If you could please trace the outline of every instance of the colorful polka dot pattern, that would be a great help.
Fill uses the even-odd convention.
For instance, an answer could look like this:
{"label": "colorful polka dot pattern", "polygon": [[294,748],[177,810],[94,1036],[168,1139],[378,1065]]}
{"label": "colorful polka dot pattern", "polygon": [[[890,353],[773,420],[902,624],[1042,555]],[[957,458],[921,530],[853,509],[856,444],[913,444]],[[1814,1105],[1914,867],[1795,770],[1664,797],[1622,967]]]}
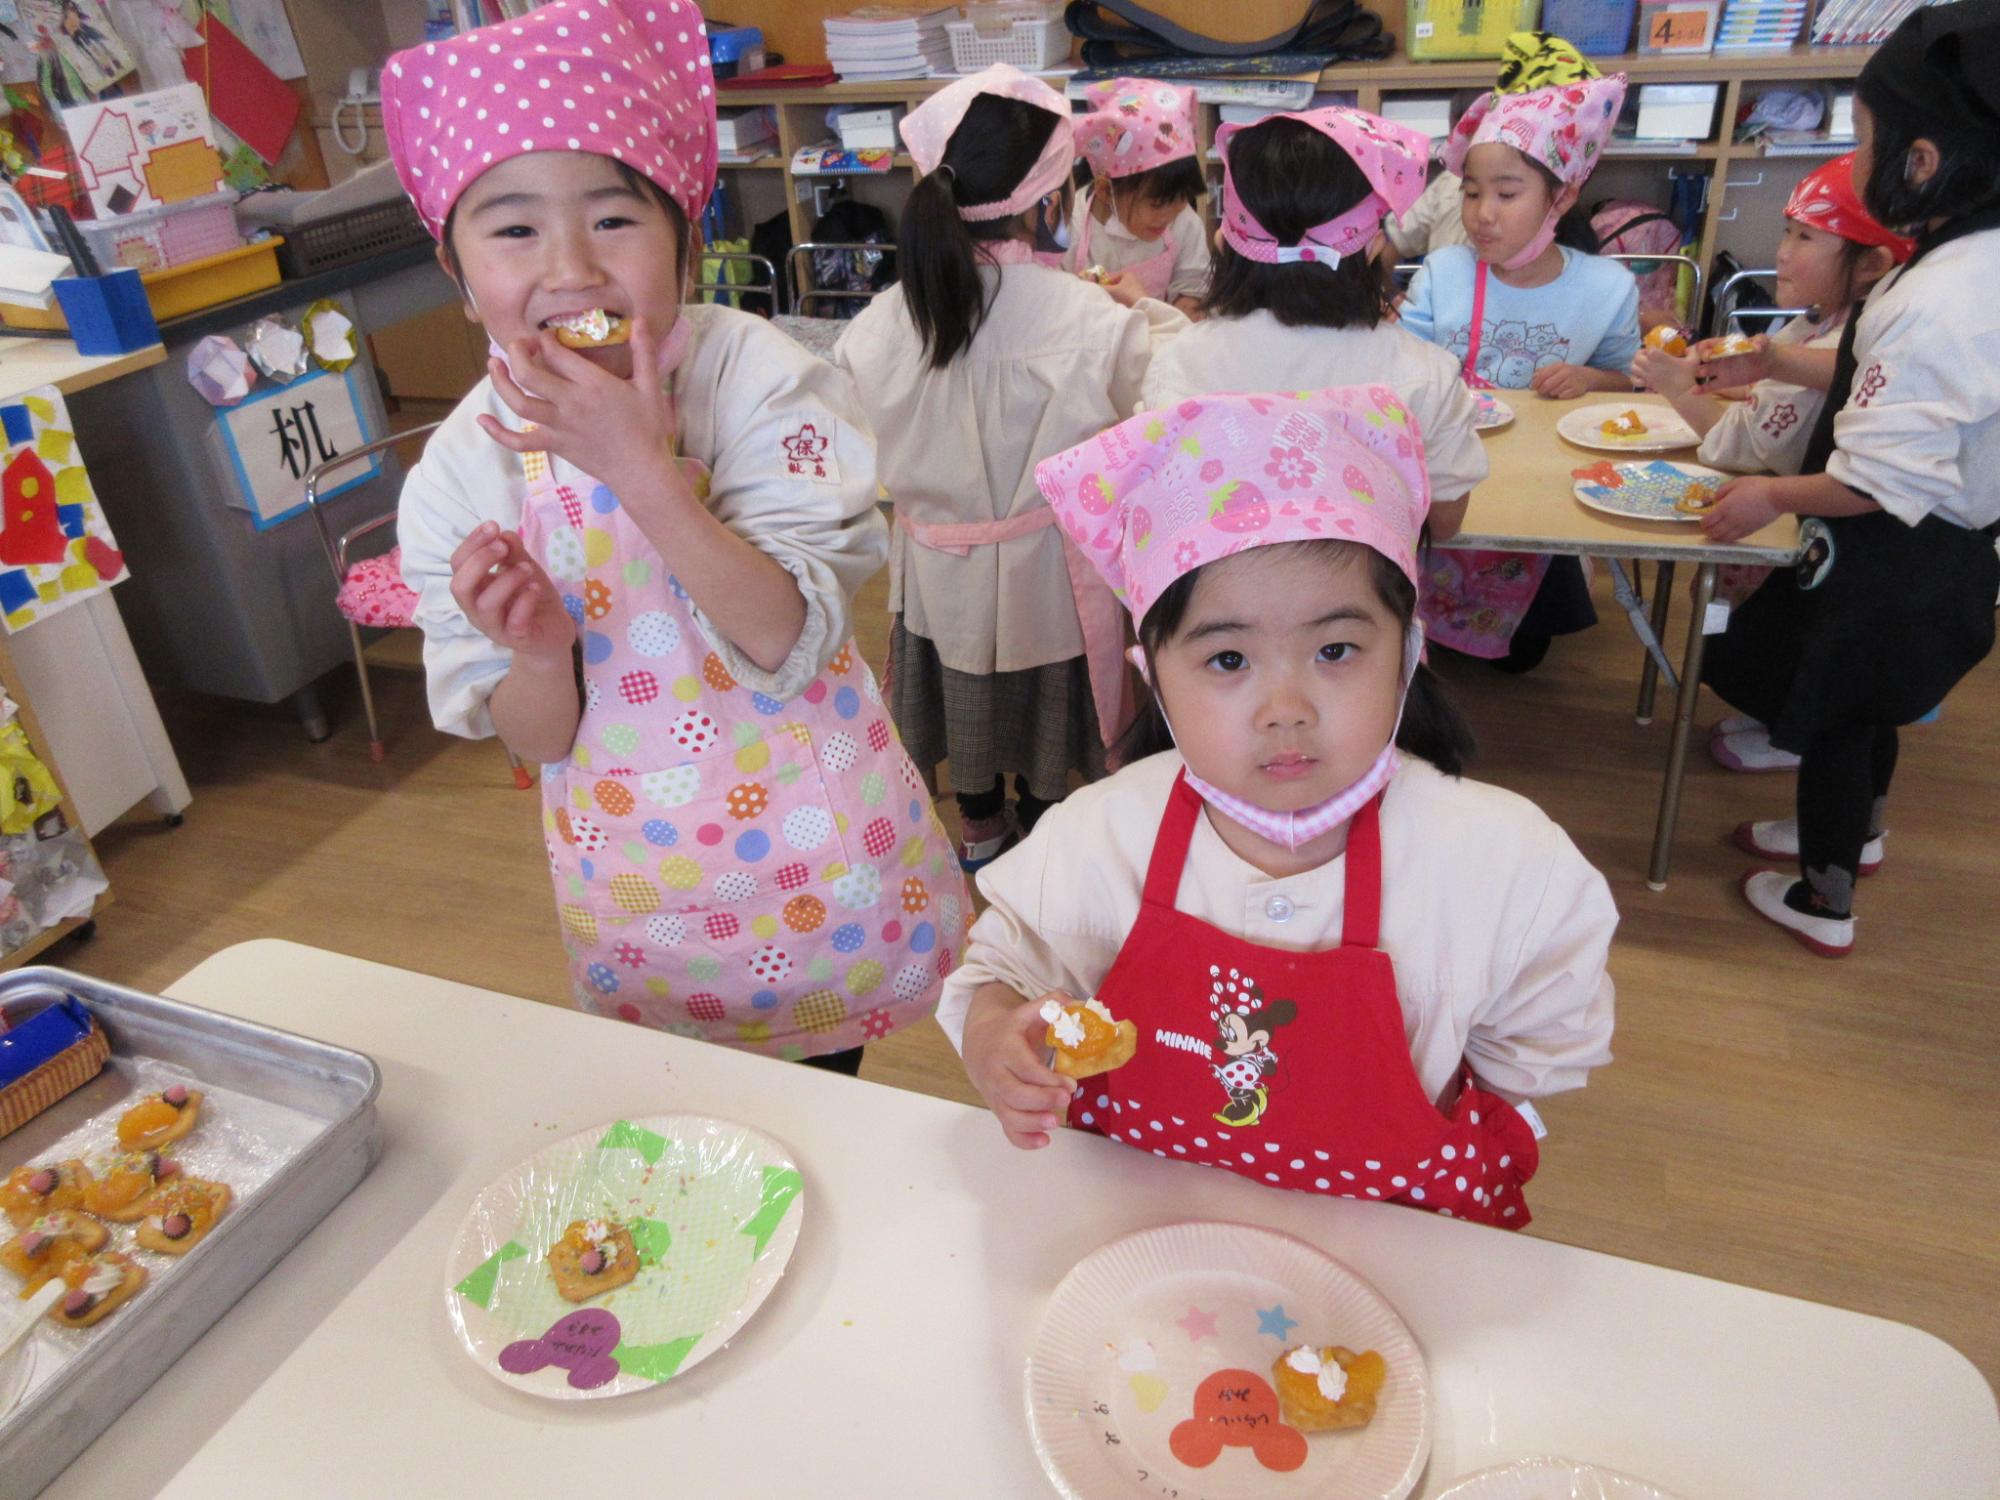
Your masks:
{"label": "colorful polka dot pattern", "polygon": [[657,182],[694,222],[698,221],[716,182],[716,114],[706,30],[694,0],[553,0],[528,15],[394,54],[381,78],[385,138],[399,178],[433,237],[438,239],[451,206],[475,178],[497,162],[535,151],[588,151],[630,165]]}
{"label": "colorful polka dot pattern", "polygon": [[[530,486],[521,532],[534,555],[575,563],[574,589],[587,603],[585,705],[570,763],[543,779],[546,836],[578,1006],[682,1034],[796,1057],[856,1046],[929,1014],[961,941],[969,904],[955,857],[924,795],[890,794],[890,787],[921,785],[890,723],[869,667],[850,643],[798,697],[781,703],[744,687],[706,640],[690,606],[645,538],[605,487],[549,474]],[[580,534],[561,497],[590,493],[593,528]]]}

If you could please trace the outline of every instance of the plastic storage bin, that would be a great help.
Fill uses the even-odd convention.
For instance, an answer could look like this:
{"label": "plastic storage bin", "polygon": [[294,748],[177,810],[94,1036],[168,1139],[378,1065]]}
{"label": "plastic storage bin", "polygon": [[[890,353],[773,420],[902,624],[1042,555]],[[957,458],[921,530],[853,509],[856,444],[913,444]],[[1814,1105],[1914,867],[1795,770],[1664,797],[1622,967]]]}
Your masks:
{"label": "plastic storage bin", "polygon": [[99,263],[107,270],[125,266],[148,274],[234,250],[244,243],[233,216],[237,194],[227,190],[178,203],[108,218],[79,221],[78,227]]}
{"label": "plastic storage bin", "polygon": [[1581,52],[1595,56],[1625,53],[1632,42],[1637,0],[1543,0],[1541,23],[1544,30],[1567,39]]}
{"label": "plastic storage bin", "polygon": [[1512,32],[1536,29],[1541,0],[1444,0],[1409,0],[1407,51],[1412,60],[1438,60],[1501,57],[1506,39]]}
{"label": "plastic storage bin", "polygon": [[1059,7],[1052,15],[1046,7],[1034,6],[967,6],[966,18],[945,23],[955,72],[972,73],[1002,61],[1030,73],[1063,63],[1069,58],[1071,39]]}

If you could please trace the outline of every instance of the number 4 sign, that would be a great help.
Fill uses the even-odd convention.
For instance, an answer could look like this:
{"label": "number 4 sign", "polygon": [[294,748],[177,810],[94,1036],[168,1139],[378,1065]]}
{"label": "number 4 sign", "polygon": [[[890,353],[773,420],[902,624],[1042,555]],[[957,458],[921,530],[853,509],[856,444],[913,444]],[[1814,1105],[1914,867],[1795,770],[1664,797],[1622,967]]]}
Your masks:
{"label": "number 4 sign", "polygon": [[1644,51],[1676,53],[1707,53],[1712,47],[1711,27],[1715,14],[1714,6],[1707,4],[1680,5],[1662,4],[1645,7]]}
{"label": "number 4 sign", "polygon": [[[373,439],[349,371],[339,374],[321,371],[253,396],[235,407],[218,412],[218,430],[239,485],[233,502],[249,509],[256,530],[266,530],[304,511],[304,478],[312,470]],[[372,457],[343,472],[340,483],[318,491],[321,499],[332,497],[379,474],[380,458]]]}

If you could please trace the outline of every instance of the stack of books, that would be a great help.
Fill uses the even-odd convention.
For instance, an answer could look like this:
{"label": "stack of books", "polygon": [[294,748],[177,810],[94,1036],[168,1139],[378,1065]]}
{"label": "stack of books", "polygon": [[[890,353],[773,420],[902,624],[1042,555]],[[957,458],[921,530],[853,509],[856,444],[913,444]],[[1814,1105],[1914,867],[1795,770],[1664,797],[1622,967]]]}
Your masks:
{"label": "stack of books", "polygon": [[1936,0],[1824,0],[1812,24],[1811,40],[1814,45],[1870,45],[1881,42],[1911,13],[1922,5]]}
{"label": "stack of books", "polygon": [[824,22],[828,61],[842,81],[880,81],[934,76],[950,72],[950,41],[944,23],[956,14],[952,7],[877,5],[866,5],[844,15],[828,17]]}
{"label": "stack of books", "polygon": [[1716,51],[1739,51],[1789,47],[1797,40],[1811,6],[1811,0],[1729,0],[1722,15],[1715,45]]}

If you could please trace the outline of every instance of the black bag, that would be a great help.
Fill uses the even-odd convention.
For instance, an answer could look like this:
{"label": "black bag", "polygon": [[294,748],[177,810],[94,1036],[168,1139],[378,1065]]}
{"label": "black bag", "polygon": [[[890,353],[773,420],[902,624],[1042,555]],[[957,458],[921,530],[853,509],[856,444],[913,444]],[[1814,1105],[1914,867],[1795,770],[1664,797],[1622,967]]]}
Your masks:
{"label": "black bag", "polygon": [[1064,17],[1069,31],[1084,41],[1083,62],[1092,69],[1113,68],[1130,61],[1187,57],[1234,59],[1258,58],[1277,53],[1312,55],[1333,62],[1348,60],[1382,60],[1392,52],[1395,40],[1384,31],[1379,17],[1361,8],[1356,0],[1312,0],[1298,24],[1263,38],[1240,42],[1222,41],[1182,27],[1133,0],[1071,0]]}
{"label": "black bag", "polygon": [[[778,282],[770,298],[745,296],[741,301],[745,310],[769,314],[791,312],[790,296],[786,275],[787,258],[793,243],[788,212],[781,212],[754,226],[749,241],[750,251],[766,259],[777,270]],[[774,304],[770,306],[755,305],[766,302]]]}

